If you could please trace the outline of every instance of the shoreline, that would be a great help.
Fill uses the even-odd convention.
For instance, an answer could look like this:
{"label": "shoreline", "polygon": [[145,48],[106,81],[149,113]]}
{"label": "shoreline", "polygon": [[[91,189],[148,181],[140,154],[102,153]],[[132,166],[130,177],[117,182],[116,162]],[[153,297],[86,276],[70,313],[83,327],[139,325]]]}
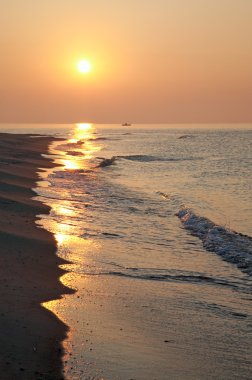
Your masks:
{"label": "shoreline", "polygon": [[58,279],[66,272],[58,266],[67,262],[56,255],[57,248],[55,239],[51,233],[38,227],[35,223],[38,214],[47,214],[51,210],[47,205],[33,199],[37,194],[32,190],[39,179],[38,172],[40,168],[49,168],[55,166],[49,159],[42,157],[41,153],[47,153],[49,144],[56,139],[48,137],[29,135],[0,133],[0,208],[1,212],[0,227],[0,289],[1,295],[0,318],[0,335],[1,339],[0,352],[0,370],[5,380],[26,379],[63,379],[62,358],[63,354],[62,343],[68,331],[68,327],[51,312],[45,308],[41,304],[47,301],[58,299],[64,294],[70,294],[74,292],[62,284]]}

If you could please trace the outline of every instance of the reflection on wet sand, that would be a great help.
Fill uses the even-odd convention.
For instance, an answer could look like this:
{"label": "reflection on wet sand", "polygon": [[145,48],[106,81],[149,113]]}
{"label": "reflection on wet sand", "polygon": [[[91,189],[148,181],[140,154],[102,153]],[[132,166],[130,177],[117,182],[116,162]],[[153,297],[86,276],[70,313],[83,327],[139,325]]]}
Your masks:
{"label": "reflection on wet sand", "polygon": [[[85,256],[87,256],[87,266],[89,253],[100,249],[100,245],[91,238],[86,235],[85,239],[79,237],[86,226],[77,226],[75,222],[78,218],[79,211],[75,204],[75,200],[67,197],[67,193],[64,189],[52,188],[50,182],[46,181],[41,181],[38,186],[55,193],[54,196],[43,197],[43,201],[47,203],[51,208],[50,217],[41,219],[38,224],[53,233],[57,243],[59,256],[71,261],[72,262],[63,266],[66,270],[72,269],[78,266],[78,262],[85,260]],[[80,123],[75,125],[72,135],[69,139],[63,142],[59,141],[54,142],[51,148],[51,153],[54,155],[56,168],[44,173],[42,178],[46,179],[48,175],[53,175],[57,171],[64,173],[74,174],[74,171],[80,172],[87,172],[95,166],[92,162],[95,158],[94,154],[102,148],[96,141],[92,141],[92,137],[95,132],[92,124],[86,123]],[[43,303],[43,306],[51,311],[67,324],[69,323],[64,316],[64,305],[67,299],[64,295],[61,300],[55,300]],[[72,271],[62,276],[60,280],[64,284],[68,284],[69,287],[73,287],[71,279],[74,275]],[[64,345],[66,353],[65,361],[67,361],[68,350],[66,341]],[[69,333],[69,339],[71,342],[70,331]],[[67,303],[71,302],[71,297]]]}

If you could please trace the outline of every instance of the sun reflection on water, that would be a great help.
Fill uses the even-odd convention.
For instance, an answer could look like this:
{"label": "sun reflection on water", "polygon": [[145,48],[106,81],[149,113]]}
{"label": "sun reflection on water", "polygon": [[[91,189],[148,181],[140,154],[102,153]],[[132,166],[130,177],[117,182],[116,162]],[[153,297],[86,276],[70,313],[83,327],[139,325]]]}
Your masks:
{"label": "sun reflection on water", "polygon": [[[84,173],[90,173],[94,165],[92,161],[96,157],[93,155],[101,149],[101,145],[96,142],[93,137],[95,133],[94,125],[90,123],[76,123],[69,139],[63,142],[55,143],[53,148],[53,152],[57,157],[56,162],[63,166],[63,171],[69,172],[69,174],[77,172],[76,174],[80,175]],[[49,204],[51,208],[51,214],[52,218],[42,222],[43,225],[47,224],[46,228],[54,234],[58,247],[72,243],[73,237],[77,237],[79,232],[78,223],[75,222],[78,215],[78,210],[73,202],[71,202],[71,194],[68,194],[68,190],[63,187],[60,187],[59,199],[56,198],[50,199]],[[65,198],[69,200],[61,200]],[[57,168],[57,170],[62,170],[62,169]],[[68,178],[71,182],[71,177]]]}
{"label": "sun reflection on water", "polygon": [[[41,188],[47,188],[46,195],[42,200],[51,207],[50,217],[44,217],[37,223],[49,231],[53,234],[57,245],[57,255],[68,261],[60,267],[70,272],[63,275],[60,280],[63,285],[71,288],[73,283],[72,279],[77,275],[79,266],[83,266],[85,262],[86,269],[93,267],[91,264],[93,254],[100,251],[101,247],[98,241],[88,235],[88,231],[92,230],[87,219],[83,217],[84,214],[85,192],[81,192],[80,201],[78,197],[78,189],[73,189],[71,183],[71,179],[75,185],[79,178],[86,178],[81,175],[92,176],[92,180],[95,180],[96,174],[94,167],[96,166],[95,157],[96,153],[102,149],[101,145],[95,138],[95,130],[92,124],[88,123],[79,123],[75,125],[70,137],[64,141],[55,141],[51,149],[52,154],[54,154],[55,164],[55,168],[47,170],[47,174],[53,177],[55,173],[56,175],[52,186],[47,180],[46,172],[43,176],[43,181]],[[71,295],[63,295],[60,300],[55,300],[43,303],[42,305],[51,311],[67,324],[70,324],[65,313],[65,301],[71,303]],[[63,344],[67,353],[67,340],[65,340]],[[68,185],[65,187],[61,185],[65,180]],[[71,339],[69,331],[68,339]]]}
{"label": "sun reflection on water", "polygon": [[69,235],[62,233],[55,233],[55,238],[57,242],[58,246],[58,247],[62,245],[64,244],[62,243],[67,243],[65,242],[69,239]]}
{"label": "sun reflection on water", "polygon": [[55,205],[54,209],[59,215],[70,216],[75,216],[76,213],[75,213],[73,209],[68,208],[61,205]]}
{"label": "sun reflection on water", "polygon": [[84,140],[91,138],[94,131],[94,128],[92,124],[90,123],[78,123],[75,125],[74,136],[73,138],[77,140],[77,141],[85,139]]}
{"label": "sun reflection on water", "polygon": [[67,142],[68,148],[63,153],[64,157],[58,161],[62,164],[65,170],[84,170],[89,169],[89,161],[93,159],[95,153],[101,150],[101,146],[93,141],[93,136],[95,132],[92,123],[76,123],[72,136]]}

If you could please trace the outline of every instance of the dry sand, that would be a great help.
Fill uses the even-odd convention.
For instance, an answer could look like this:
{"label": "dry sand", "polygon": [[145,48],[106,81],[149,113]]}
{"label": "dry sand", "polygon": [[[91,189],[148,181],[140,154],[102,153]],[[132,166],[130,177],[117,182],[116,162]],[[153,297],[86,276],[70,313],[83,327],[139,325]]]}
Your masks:
{"label": "dry sand", "polygon": [[46,137],[32,137],[28,135],[22,135],[0,134],[0,268],[0,296],[1,300],[0,311],[0,380],[31,379],[63,379],[61,363],[62,351],[61,344],[66,335],[68,328],[54,314],[39,305],[43,302],[61,297],[62,293],[70,293],[71,291],[60,283],[59,278],[63,272],[58,266],[65,262],[56,255],[56,242],[51,234],[35,225],[36,215],[48,213],[49,207],[33,199],[35,194],[32,190],[38,178],[38,168],[48,168],[54,166],[50,160],[42,157],[40,153],[46,153],[52,138]]}

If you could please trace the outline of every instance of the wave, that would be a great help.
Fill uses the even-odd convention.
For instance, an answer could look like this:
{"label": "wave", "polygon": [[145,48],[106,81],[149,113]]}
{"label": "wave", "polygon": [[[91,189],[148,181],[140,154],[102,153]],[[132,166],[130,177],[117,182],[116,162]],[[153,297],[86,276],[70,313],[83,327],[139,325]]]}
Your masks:
{"label": "wave", "polygon": [[177,138],[179,139],[183,139],[195,137],[191,135],[182,135]]}
{"label": "wave", "polygon": [[72,169],[68,168],[70,169],[61,170],[57,171],[52,174],[48,175],[48,179],[49,183],[51,180],[62,178],[60,179],[71,178],[71,176],[73,180],[77,178],[75,178],[76,174],[77,176],[81,174],[82,175],[92,173],[92,170],[90,169]]}
{"label": "wave", "polygon": [[189,230],[192,235],[196,236],[202,240],[204,248],[209,251],[214,252],[221,256],[223,260],[237,265],[237,267],[248,275],[252,276],[252,237],[233,231],[221,226],[217,225],[207,218],[199,216],[192,212],[190,209],[182,208],[177,214],[181,221],[185,229]]}
{"label": "wave", "polygon": [[165,193],[161,191],[157,191],[156,194],[160,195],[161,197],[168,200],[172,200],[174,199],[174,195]]}
{"label": "wave", "polygon": [[114,156],[110,158],[97,157],[97,159],[101,159],[102,161],[96,166],[99,167],[104,167],[109,166],[115,163],[116,157]]}
{"label": "wave", "polygon": [[187,161],[198,160],[202,158],[196,157],[190,157],[182,158],[184,157],[178,158],[173,158],[161,157],[149,155],[121,155],[116,157],[119,158],[132,161],[145,162],[174,162]]}
{"label": "wave", "polygon": [[74,156],[84,156],[83,152],[77,151],[66,151],[67,155]]}
{"label": "wave", "polygon": [[73,149],[77,149],[82,148],[85,143],[83,140],[79,140],[75,142],[66,142],[62,144],[57,145],[56,149],[58,150],[65,151],[72,151]]}
{"label": "wave", "polygon": [[118,272],[112,271],[107,274],[113,275],[127,277],[149,280],[175,282],[187,282],[191,283],[212,284],[226,286],[230,286],[234,288],[238,287],[238,286],[234,284],[230,284],[224,279],[213,278],[208,276],[200,275],[181,275],[159,274],[146,274],[136,273],[132,272],[132,273],[117,271]]}
{"label": "wave", "polygon": [[91,137],[93,138],[89,138],[88,141],[99,141],[108,140],[108,138],[106,137]]}
{"label": "wave", "polygon": [[88,275],[104,275],[124,277],[129,278],[141,280],[145,280],[165,282],[174,282],[194,284],[214,286],[222,286],[232,288],[233,290],[240,291],[247,293],[250,293],[250,284],[246,282],[242,282],[237,279],[231,281],[224,278],[213,277],[209,276],[204,273],[186,271],[182,271],[174,269],[141,268],[129,267],[124,267],[119,264],[115,263],[106,263],[114,268],[112,270],[108,270],[96,272],[87,272],[81,273]]}

